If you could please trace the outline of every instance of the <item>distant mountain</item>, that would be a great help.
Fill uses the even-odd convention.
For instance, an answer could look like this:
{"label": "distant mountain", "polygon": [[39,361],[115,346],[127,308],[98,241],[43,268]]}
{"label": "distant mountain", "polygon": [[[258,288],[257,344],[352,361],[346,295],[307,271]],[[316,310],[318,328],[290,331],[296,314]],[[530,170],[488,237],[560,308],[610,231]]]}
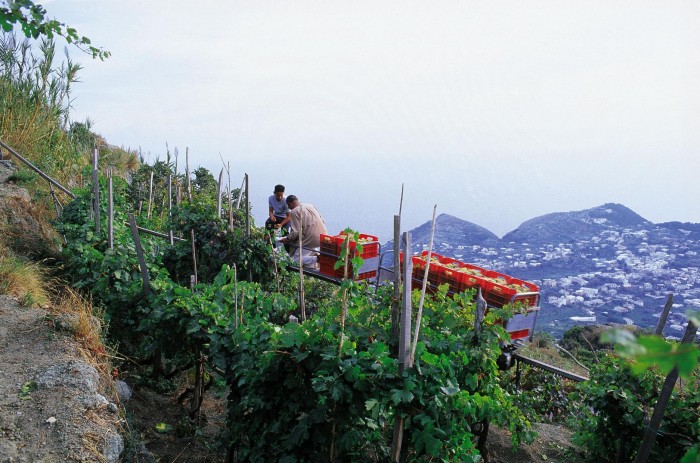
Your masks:
{"label": "distant mountain", "polygon": [[656,226],[663,228],[680,232],[686,234],[690,239],[700,240],[700,224],[696,223],[683,222],[674,221],[670,222],[660,223]]}
{"label": "distant mountain", "polygon": [[508,233],[502,238],[502,242],[533,243],[538,244],[545,243],[558,244],[588,238],[598,235],[606,230],[625,229],[631,229],[635,228],[646,229],[653,228],[653,224],[623,205],[613,203],[609,203],[597,207],[581,211],[553,213],[531,219],[523,223],[515,230]]}
{"label": "distant mountain", "polygon": [[[498,236],[483,227],[447,214],[440,214],[436,219],[435,233],[433,240],[435,244],[455,246],[492,245],[499,242]],[[413,245],[415,250],[427,246],[430,240],[431,220],[410,231]],[[393,239],[387,243],[386,249],[390,249],[393,244]]]}
{"label": "distant mountain", "polygon": [[[674,306],[665,329],[666,336],[679,337],[686,319],[685,310],[700,308],[700,224],[673,222],[654,224],[623,205],[610,203],[586,210],[548,214],[528,220],[501,239],[481,226],[444,214],[437,217],[433,249],[435,253],[508,274],[540,285],[541,310],[538,316],[538,328],[558,337],[574,325],[584,323],[611,324],[631,324],[647,328],[654,327],[668,295],[673,294]],[[413,253],[418,252],[428,247],[431,223],[427,222],[411,231]]]}

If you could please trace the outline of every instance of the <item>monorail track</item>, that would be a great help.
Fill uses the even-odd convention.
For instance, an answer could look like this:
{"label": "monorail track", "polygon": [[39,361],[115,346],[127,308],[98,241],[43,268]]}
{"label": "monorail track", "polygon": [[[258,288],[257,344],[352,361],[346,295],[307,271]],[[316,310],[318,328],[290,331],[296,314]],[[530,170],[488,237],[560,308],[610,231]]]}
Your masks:
{"label": "monorail track", "polygon": [[523,356],[521,354],[515,353],[513,356],[519,367],[520,362],[552,373],[570,380],[581,382],[589,380],[589,377],[582,376],[540,361]]}

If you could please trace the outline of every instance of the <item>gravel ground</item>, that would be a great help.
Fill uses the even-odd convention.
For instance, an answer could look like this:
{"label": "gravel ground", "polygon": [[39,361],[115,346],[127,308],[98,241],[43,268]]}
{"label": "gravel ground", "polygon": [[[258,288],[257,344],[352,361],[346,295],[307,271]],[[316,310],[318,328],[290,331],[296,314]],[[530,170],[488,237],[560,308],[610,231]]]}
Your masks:
{"label": "gravel ground", "polygon": [[18,462],[117,461],[124,445],[120,432],[119,408],[114,402],[116,398],[108,379],[100,379],[96,370],[85,361],[71,334],[54,330],[47,311],[40,309],[22,308],[12,297],[0,296],[0,400],[0,463]]}

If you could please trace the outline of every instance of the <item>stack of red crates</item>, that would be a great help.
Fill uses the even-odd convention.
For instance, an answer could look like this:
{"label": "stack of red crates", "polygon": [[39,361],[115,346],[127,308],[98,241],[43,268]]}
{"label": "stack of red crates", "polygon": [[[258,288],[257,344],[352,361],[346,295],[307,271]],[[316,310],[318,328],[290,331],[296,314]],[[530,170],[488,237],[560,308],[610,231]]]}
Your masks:
{"label": "stack of red crates", "polygon": [[[345,232],[341,232],[337,235],[332,235],[320,234],[320,249],[321,253],[319,257],[320,273],[336,278],[342,279],[344,275],[344,268],[333,269],[336,263],[340,258],[341,250],[346,238]],[[365,260],[378,258],[379,254],[379,246],[378,237],[371,235],[359,233],[359,237],[362,247],[362,251],[358,256]],[[377,272],[376,268],[370,271],[362,272],[362,267],[355,280],[362,280],[377,277]],[[350,258],[357,257],[357,243],[351,240],[349,243],[351,253]],[[349,263],[348,270],[348,275],[352,276],[353,272],[353,268],[351,263]]]}
{"label": "stack of red crates", "polygon": [[[481,287],[483,296],[487,303],[493,306],[502,306],[510,302],[519,302],[527,306],[535,306],[537,302],[537,294],[528,294],[539,292],[539,288],[534,284],[495,271],[489,270],[434,253],[432,253],[430,266],[428,270],[428,291],[433,292],[440,284],[448,284],[450,292],[459,293],[476,286]],[[412,256],[413,271],[412,276],[412,289],[420,289],[424,278],[428,251],[424,251],[418,256]],[[521,297],[517,295],[526,294]]]}

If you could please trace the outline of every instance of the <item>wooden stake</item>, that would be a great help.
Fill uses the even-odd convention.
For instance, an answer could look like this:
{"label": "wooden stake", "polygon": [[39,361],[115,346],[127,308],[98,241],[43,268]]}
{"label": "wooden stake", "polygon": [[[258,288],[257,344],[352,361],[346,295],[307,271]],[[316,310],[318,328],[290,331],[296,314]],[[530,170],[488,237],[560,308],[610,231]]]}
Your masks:
{"label": "wooden stake", "polygon": [[150,282],[146,263],[144,257],[137,226],[133,213],[129,213],[128,218],[132,233],[132,238],[133,238],[140,266],[141,274],[143,282],[143,287],[144,295],[148,296],[150,292]]}
{"label": "wooden stake", "polygon": [[149,195],[147,213],[147,218],[150,219],[151,217],[152,210],[153,192],[153,182],[154,172],[152,171],[150,172],[149,189]]}
{"label": "wooden stake", "polygon": [[[394,288],[391,315],[392,330],[391,331],[391,340],[393,346],[398,346],[400,328],[399,326],[400,316],[401,284],[400,255],[400,239],[401,215],[394,215],[394,237],[393,241],[394,255]],[[406,254],[403,260],[410,260],[412,255]],[[410,279],[407,284],[411,283]]]}
{"label": "wooden stake", "polygon": [[[636,458],[635,463],[646,463],[655,443],[656,437],[667,406],[679,375],[677,365],[667,376],[661,390],[649,424],[646,429],[642,444]],[[690,320],[680,344],[688,344],[694,341],[697,331],[697,326]]]}
{"label": "wooden stake", "polygon": [[189,159],[188,149],[186,146],[186,183],[188,199],[191,204],[192,201],[191,182],[190,178]]}
{"label": "wooden stake", "polygon": [[217,218],[221,218],[222,200],[222,182],[224,169],[222,168],[219,175],[218,185],[217,202]]}
{"label": "wooden stake", "polygon": [[[407,360],[410,354],[409,349],[411,326],[411,300],[410,295],[411,291],[410,284],[411,279],[412,263],[410,257],[411,241],[411,237],[409,233],[403,232],[403,245],[404,253],[407,257],[404,264],[403,281],[404,281],[399,345],[398,361],[399,375],[403,372]],[[394,420],[394,430],[392,444],[392,462],[397,463],[400,461],[404,429],[404,420],[397,411]]]}
{"label": "wooden stake", "polygon": [[192,251],[194,279],[195,285],[198,281],[198,276],[197,269],[198,265],[197,262],[196,249],[196,245],[195,234],[194,229],[191,229],[191,237]]}
{"label": "wooden stake", "polygon": [[436,220],[436,213],[437,205],[435,205],[433,213],[431,231],[429,242],[429,246],[424,276],[422,284],[421,293],[417,317],[413,342],[411,352],[408,361],[408,366],[413,368],[414,362],[414,358],[417,345],[420,328],[422,313],[426,290],[432,252],[434,235]]}
{"label": "wooden stake", "polygon": [[300,304],[302,319],[302,321],[306,321],[305,299],[304,282],[303,264],[302,247],[303,221],[300,219],[299,224],[300,227],[298,237],[298,246],[299,260],[298,264],[299,268],[300,285],[299,290]]}
{"label": "wooden stake", "polygon": [[[347,291],[348,293],[347,287],[343,289],[342,298],[341,323],[341,327],[339,345],[339,350],[338,354],[339,358],[341,357],[344,338],[344,333],[345,323],[347,315]],[[350,252],[349,246],[350,238],[350,234],[346,235],[344,246],[345,246],[344,269],[344,279],[348,279],[348,267]]]}
{"label": "wooden stake", "polygon": [[95,226],[95,232],[98,236],[101,232],[100,221],[100,214],[99,185],[98,160],[98,149],[96,146],[94,149],[92,178],[93,178],[93,198],[94,204]]}
{"label": "wooden stake", "polygon": [[109,249],[113,249],[114,245],[114,218],[113,195],[113,183],[112,172],[111,167],[108,171],[108,241]]}
{"label": "wooden stake", "polygon": [[169,242],[171,246],[174,245],[174,238],[172,226],[172,176],[170,173],[168,176],[168,205],[167,203],[168,211],[168,232]]}
{"label": "wooden stake", "polygon": [[655,335],[659,336],[663,336],[663,330],[666,324],[668,316],[673,304],[673,295],[669,294],[665,305],[660,317],[655,331]]}

